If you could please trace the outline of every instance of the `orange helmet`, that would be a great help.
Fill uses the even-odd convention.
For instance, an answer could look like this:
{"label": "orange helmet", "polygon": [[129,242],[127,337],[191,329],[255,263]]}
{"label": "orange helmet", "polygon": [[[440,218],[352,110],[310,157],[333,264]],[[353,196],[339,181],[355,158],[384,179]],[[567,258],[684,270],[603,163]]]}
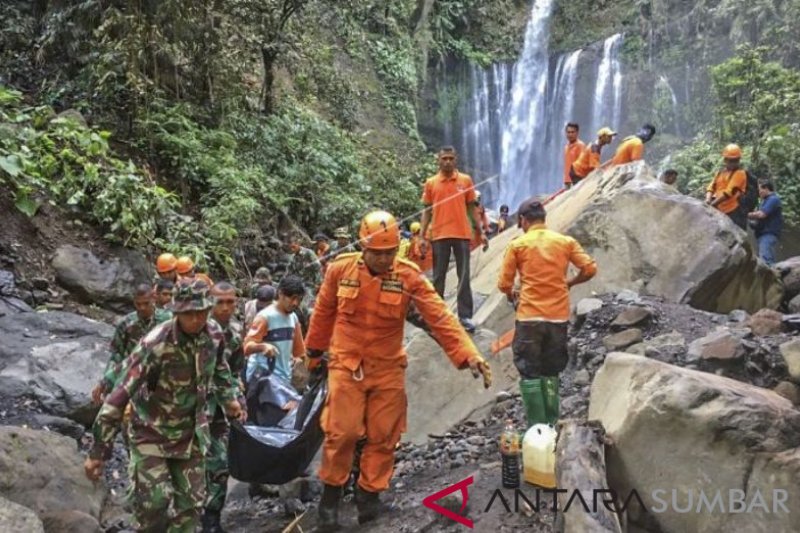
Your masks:
{"label": "orange helmet", "polygon": [[183,275],[188,273],[194,268],[194,264],[191,258],[187,256],[183,256],[178,258],[176,264],[176,269],[178,274]]}
{"label": "orange helmet", "polygon": [[723,157],[727,159],[741,159],[742,155],[742,151],[740,147],[736,144],[728,144],[724,149],[722,153]]}
{"label": "orange helmet", "polygon": [[364,216],[360,225],[359,236],[361,243],[362,249],[387,250],[399,247],[400,241],[399,227],[394,216],[387,212],[378,210],[371,212]]}
{"label": "orange helmet", "polygon": [[163,253],[157,258],[156,265],[156,269],[158,273],[165,273],[176,269],[176,266],[178,261],[174,255],[170,253]]}

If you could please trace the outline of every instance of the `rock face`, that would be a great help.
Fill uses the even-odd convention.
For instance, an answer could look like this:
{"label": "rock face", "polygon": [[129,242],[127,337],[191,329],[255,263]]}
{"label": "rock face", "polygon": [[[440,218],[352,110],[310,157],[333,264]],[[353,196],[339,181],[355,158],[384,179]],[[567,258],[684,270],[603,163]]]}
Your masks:
{"label": "rock face", "polygon": [[113,331],[110,326],[70,313],[53,311],[45,313],[20,313],[0,318],[0,337],[3,341],[0,345],[0,395],[12,398],[32,394],[50,414],[67,417],[83,424],[90,424],[97,410],[91,406],[89,392],[100,376],[108,358],[108,344]]}
{"label": "rock face", "polygon": [[44,528],[42,522],[34,512],[26,507],[15,503],[0,496],[0,531],[20,533],[44,533]]}
{"label": "rock face", "polygon": [[[706,531],[763,531],[790,532],[800,530],[800,515],[780,507],[792,508],[800,497],[800,450],[796,447],[800,434],[800,411],[795,410],[789,401],[772,392],[718,376],[681,368],[633,355],[615,353],[608,356],[592,383],[589,420],[600,420],[613,442],[607,461],[610,486],[625,495],[635,488],[652,520],[665,532]],[[728,512],[740,495],[752,512]],[[674,508],[686,509],[691,497],[693,510],[700,506],[701,512],[675,512]],[[712,512],[702,500],[701,492],[710,503],[716,499],[718,490],[722,501],[715,501]],[[754,502],[757,493],[762,497],[765,508]],[[671,501],[674,490],[676,507]]]}
{"label": "rock face", "polygon": [[100,485],[95,485],[86,479],[83,470],[83,459],[77,450],[75,440],[49,432],[7,426],[0,428],[0,486],[0,496],[33,510],[44,523],[48,524],[47,531],[65,531],[62,526],[68,521],[73,524],[76,516],[81,518],[82,531],[94,531],[100,528],[97,521],[105,495],[105,489]]}
{"label": "rock face", "polygon": [[115,259],[106,261],[99,258],[90,251],[69,245],[58,248],[52,262],[58,283],[70,291],[73,295],[87,303],[94,303],[100,306],[117,311],[125,311],[132,299],[132,293],[137,283],[148,283],[152,279],[147,262],[139,253],[124,249],[117,251]]}
{"label": "rock face", "polygon": [[796,257],[793,257],[779,263],[775,264],[775,269],[781,273],[782,278],[785,288],[787,300],[791,300],[800,294],[800,256]]}

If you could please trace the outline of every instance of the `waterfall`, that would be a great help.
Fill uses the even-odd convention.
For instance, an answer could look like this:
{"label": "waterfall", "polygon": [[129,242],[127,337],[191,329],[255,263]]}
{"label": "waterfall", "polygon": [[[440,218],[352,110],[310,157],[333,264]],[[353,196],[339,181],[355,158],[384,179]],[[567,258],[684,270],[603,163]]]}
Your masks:
{"label": "waterfall", "polygon": [[676,94],[669,82],[668,78],[662,74],[659,78],[659,84],[666,89],[670,97],[673,123],[675,131],[674,133],[678,136],[682,136],[680,126],[678,102]]}
{"label": "waterfall", "polygon": [[605,125],[616,129],[619,125],[621,110],[622,75],[618,55],[620,46],[622,42],[622,34],[615,34],[604,41],[602,58],[598,66],[592,113],[591,131],[594,132]]}
{"label": "waterfall", "polygon": [[[593,140],[597,129],[603,126],[618,128],[622,121],[623,76],[619,58],[623,38],[620,33],[610,37],[600,45],[551,57],[548,52],[549,21],[555,0],[535,0],[527,27],[522,55],[515,64],[496,63],[484,69],[474,65],[459,67],[454,73],[463,89],[456,108],[459,121],[449,126],[446,142],[453,144],[460,152],[459,169],[470,174],[483,193],[486,205],[495,208],[507,203],[513,209],[524,199],[535,194],[549,194],[561,188],[563,168],[564,127],[567,122],[578,122],[581,126],[581,138],[586,142]],[[579,76],[579,64],[595,69]],[[593,78],[587,85],[585,77]],[[451,99],[457,93],[449,91]]]}

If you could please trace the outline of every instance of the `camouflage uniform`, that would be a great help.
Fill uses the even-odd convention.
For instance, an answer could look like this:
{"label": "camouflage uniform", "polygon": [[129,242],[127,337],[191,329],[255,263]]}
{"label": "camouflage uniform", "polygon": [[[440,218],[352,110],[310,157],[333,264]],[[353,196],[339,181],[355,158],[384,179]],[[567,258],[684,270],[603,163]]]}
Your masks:
{"label": "camouflage uniform", "polygon": [[[203,330],[195,336],[187,335],[180,328],[176,318],[161,324],[147,334],[130,356],[118,383],[101,408],[94,425],[94,444],[88,456],[93,459],[109,459],[126,404],[132,406],[129,470],[134,521],[136,531],[159,532],[194,532],[203,506],[205,487],[204,457],[211,440],[207,411],[209,395],[213,393],[220,404],[235,399],[239,393],[232,386],[232,376],[226,360],[224,333],[214,321],[209,320]],[[178,286],[173,305],[174,312],[208,309],[211,305],[205,283],[196,282],[190,285]],[[174,516],[168,517],[171,502]]]}
{"label": "camouflage uniform", "polygon": [[105,368],[101,383],[106,391],[110,391],[117,385],[124,362],[134,349],[140,340],[155,326],[172,318],[172,312],[157,308],[149,320],[141,320],[136,312],[132,312],[120,319],[115,328],[115,332],[110,345],[111,354]]}
{"label": "camouflage uniform", "polygon": [[286,275],[294,275],[301,278],[309,291],[313,294],[320,285],[322,281],[321,265],[315,253],[310,249],[302,247],[297,253],[292,255],[286,269]]}
{"label": "camouflage uniform", "polygon": [[[209,401],[209,413],[212,417],[210,428],[211,434],[211,441],[209,449],[206,455],[206,472],[207,494],[205,504],[205,509],[210,511],[221,512],[225,502],[229,474],[228,467],[228,443],[230,427],[220,403],[215,396],[210,396]],[[232,320],[226,325],[219,324],[223,330],[226,345],[225,356],[232,373],[233,384],[239,393],[239,401],[243,409],[246,408],[246,402],[241,392],[239,378],[244,368],[245,362],[241,324]]]}

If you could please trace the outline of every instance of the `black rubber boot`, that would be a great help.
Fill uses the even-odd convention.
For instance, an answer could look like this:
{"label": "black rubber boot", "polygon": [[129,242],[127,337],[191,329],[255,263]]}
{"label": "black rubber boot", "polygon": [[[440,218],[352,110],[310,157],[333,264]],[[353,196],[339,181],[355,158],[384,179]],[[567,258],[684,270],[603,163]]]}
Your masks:
{"label": "black rubber boot", "polygon": [[392,506],[382,503],[379,497],[379,493],[375,493],[367,491],[358,486],[355,495],[355,500],[358,512],[358,521],[360,525],[375,520],[379,515],[392,511]]}
{"label": "black rubber boot", "polygon": [[206,509],[201,519],[202,533],[225,533],[221,525],[221,517],[220,512]]}
{"label": "black rubber boot", "polygon": [[328,532],[337,531],[340,527],[338,520],[339,505],[342,495],[342,487],[329,485],[325,484],[318,509],[318,527],[317,531],[321,532]]}

